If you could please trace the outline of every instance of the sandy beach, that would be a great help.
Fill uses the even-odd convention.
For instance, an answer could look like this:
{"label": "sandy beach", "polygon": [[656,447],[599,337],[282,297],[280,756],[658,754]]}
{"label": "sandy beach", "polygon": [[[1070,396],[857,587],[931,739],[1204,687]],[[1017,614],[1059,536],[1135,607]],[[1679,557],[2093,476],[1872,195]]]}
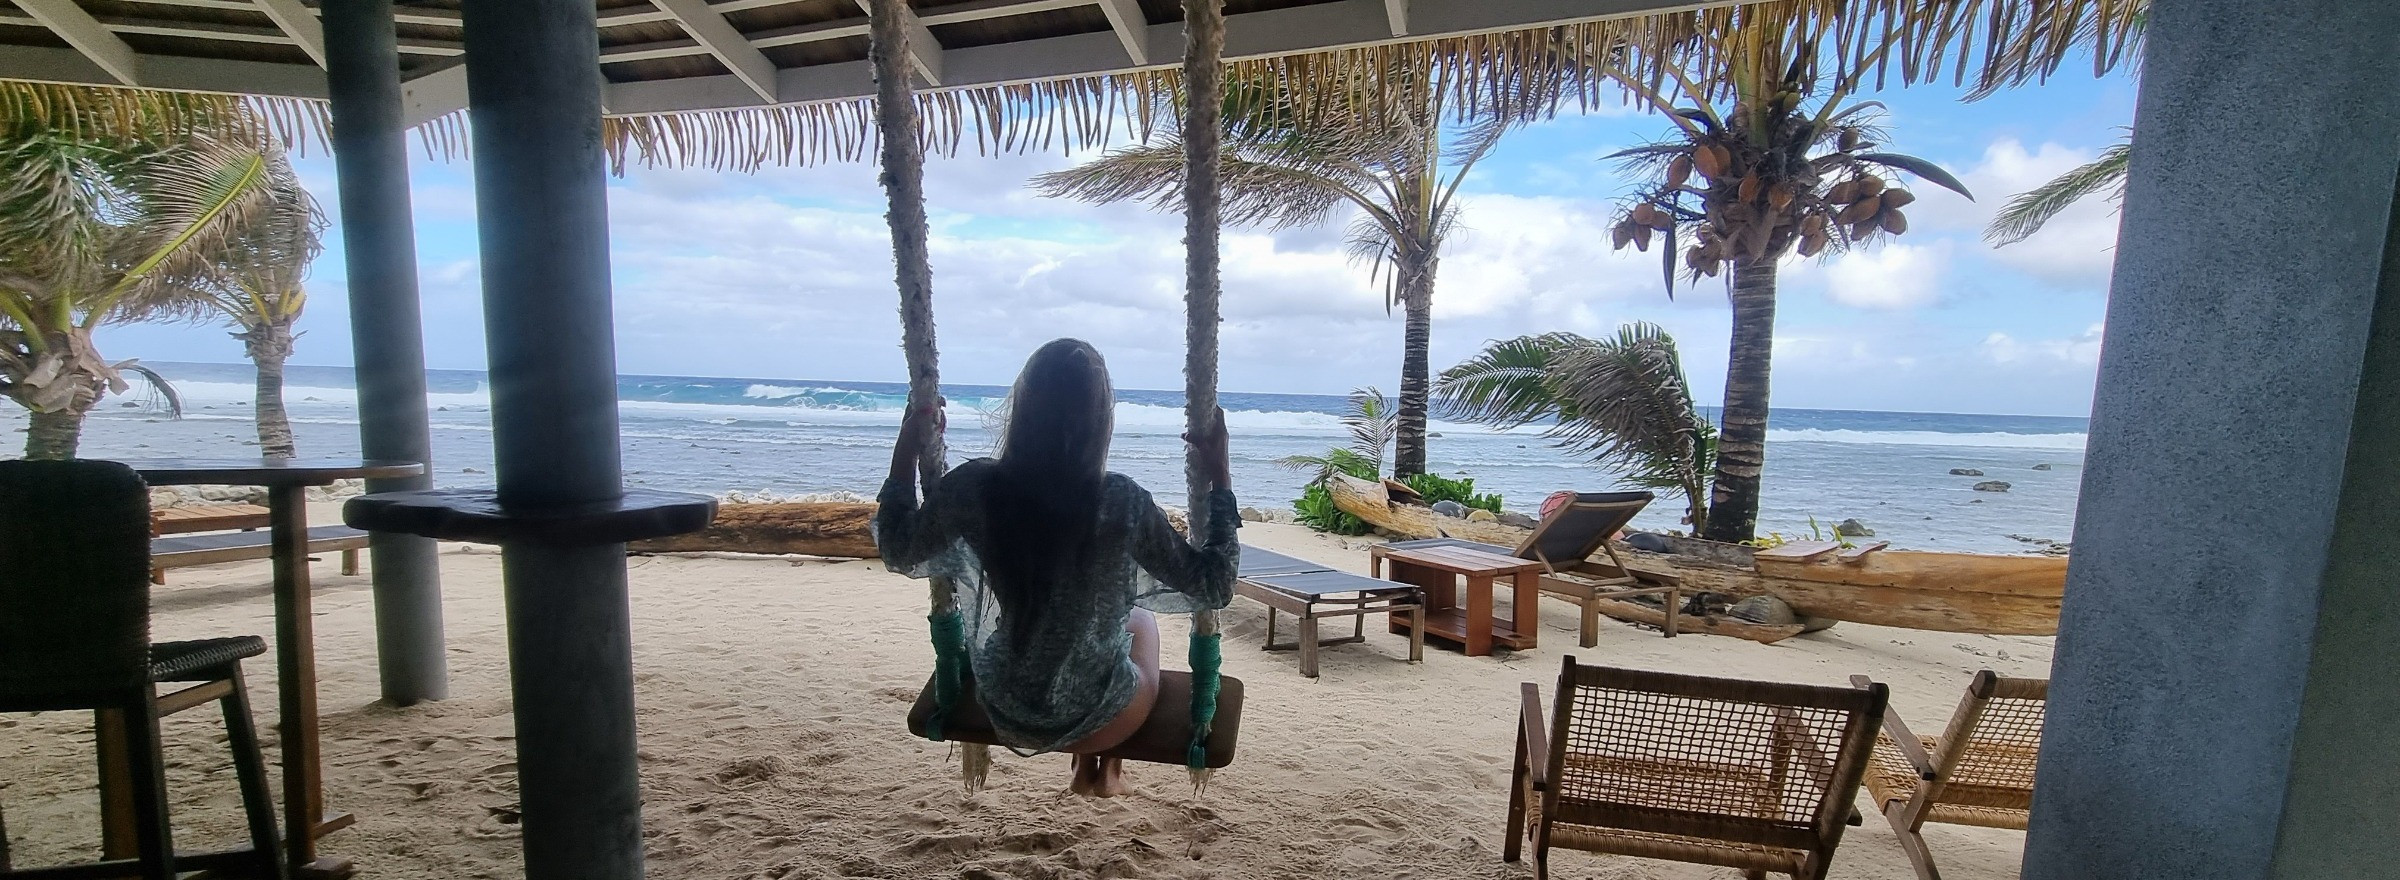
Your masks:
{"label": "sandy beach", "polygon": [[[1321,679],[1301,678],[1293,655],[1260,651],[1266,610],[1239,598],[1225,616],[1226,672],[1247,682],[1249,698],[1238,762],[1196,797],[1180,768],[1131,767],[1135,796],[1093,801],[1065,794],[1066,758],[998,756],[988,792],[963,794],[945,746],[909,737],[902,718],[930,666],[923,587],[868,561],[703,556],[630,559],[648,868],[654,878],[801,878],[1334,877],[1517,878],[1532,872],[1499,860],[1518,682],[1554,680],[1560,658],[1702,674],[1836,684],[1859,672],[1892,685],[1894,706],[1919,729],[1941,727],[1973,670],[2047,676],[2052,640],[1923,632],[1847,624],[1772,646],[1700,634],[1662,640],[1655,632],[1607,621],[1598,648],[1577,649],[1571,606],[1545,600],[1541,648],[1479,659],[1430,648],[1424,664],[1408,664],[1401,635],[1326,650]],[[338,574],[330,558],[314,567],[328,804],[359,819],[321,844],[371,878],[519,877],[513,742],[498,550],[445,544],[442,555],[452,699],[400,709],[378,703],[369,579]],[[93,857],[99,839],[88,714],[0,716],[0,801],[19,868]],[[220,725],[211,712],[191,711],[165,722],[178,844],[192,849],[239,841],[240,812]],[[156,639],[273,633],[266,562],[182,570],[154,594]],[[1925,833],[1947,877],[1966,880],[2016,877],[2022,833],[1932,825]],[[1888,827],[1873,816],[1844,839],[1833,876],[1885,880],[1913,877]],[[1560,851],[1552,865],[1560,878],[1734,878],[1729,870]],[[1367,542],[1253,522],[1244,541],[1365,572]],[[275,689],[271,658],[246,664],[259,718],[272,720]],[[1167,645],[1180,647],[1185,622],[1168,620]],[[336,521],[331,505],[319,505],[316,522]]]}

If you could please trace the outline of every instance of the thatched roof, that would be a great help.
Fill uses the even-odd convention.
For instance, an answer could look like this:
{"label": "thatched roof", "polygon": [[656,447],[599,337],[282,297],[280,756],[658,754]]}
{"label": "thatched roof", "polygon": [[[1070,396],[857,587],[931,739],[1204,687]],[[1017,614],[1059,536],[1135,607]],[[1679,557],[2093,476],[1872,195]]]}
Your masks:
{"label": "thatched roof", "polygon": [[[1521,112],[1545,112],[1616,99],[1600,71],[1617,64],[1627,76],[1658,76],[1661,65],[1701,63],[1734,31],[1776,41],[1821,38],[1825,64],[1871,70],[1879,81],[2005,84],[2045,78],[2081,52],[2101,71],[2120,63],[2147,0],[1772,0],[1735,12],[1727,2],[1696,11],[1678,0],[1226,0],[1229,62],[1236,78],[1281,80],[1299,93],[1328,95],[1392,79],[1365,73],[1407,65],[1456,95],[1455,106],[1497,105]],[[873,146],[865,14],[857,0],[596,0],[612,155],[620,163],[730,168],[862,159]],[[1179,0],[914,0],[926,146],[936,153],[1083,148],[1147,132],[1160,96],[1173,93],[1182,44]],[[309,0],[0,0],[0,80],[256,96],[266,118],[304,149],[323,132],[322,35]],[[406,1],[398,18],[410,116],[436,155],[463,153],[465,90],[458,0]],[[59,101],[66,90],[18,86],[0,94],[0,101]],[[1342,99],[1324,106],[1353,109],[1375,103]]]}

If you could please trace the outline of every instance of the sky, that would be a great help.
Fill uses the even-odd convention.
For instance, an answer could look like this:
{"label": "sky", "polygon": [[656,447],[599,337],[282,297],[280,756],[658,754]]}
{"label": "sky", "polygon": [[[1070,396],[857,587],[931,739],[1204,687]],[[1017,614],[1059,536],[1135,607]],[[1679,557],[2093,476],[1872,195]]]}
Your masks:
{"label": "sky", "polygon": [[[2122,135],[2132,116],[2132,81],[2072,74],[1968,104],[1957,89],[1923,86],[1869,96],[1886,104],[1887,150],[1931,158],[1964,180],[1975,201],[1914,181],[1909,233],[1865,250],[1783,264],[1774,355],[1773,405],[1780,407],[2082,416],[2088,413],[2118,222],[2108,199],[2086,200],[2029,241],[1995,250],[1979,232],[2005,199],[2093,158]],[[870,163],[740,172],[634,170],[609,182],[618,367],[625,374],[866,381],[904,381],[884,202]],[[1006,385],[1031,349],[1056,336],[1081,336],[1104,351],[1120,388],[1181,387],[1182,218],[1131,204],[1096,206],[1039,197],[1025,186],[1032,176],[1087,160],[1091,155],[967,155],[928,161],[937,325],[946,382]],[[1606,155],[1667,134],[1665,119],[1620,106],[1540,122],[1509,134],[1463,185],[1461,225],[1445,247],[1436,284],[1432,353],[1435,371],[1468,358],[1490,340],[1558,330],[1603,336],[1627,321],[1655,321],[1677,337],[1699,403],[1721,400],[1729,318],[1722,278],[1664,288],[1656,253],[1610,250],[1608,228],[1632,182]],[[1224,238],[1223,388],[1230,391],[1340,394],[1362,385],[1397,391],[1403,326],[1365,266],[1346,257],[1341,216],[1319,228],[1273,232],[1229,227]],[[484,360],[472,167],[418,158],[411,166],[428,366],[481,370]],[[294,364],[347,365],[351,356],[339,225],[307,281],[310,297]],[[98,343],[111,358],[240,363],[241,346],[216,327],[141,325],[106,328]],[[304,182],[332,215],[337,196],[331,160],[319,155],[296,160]]]}

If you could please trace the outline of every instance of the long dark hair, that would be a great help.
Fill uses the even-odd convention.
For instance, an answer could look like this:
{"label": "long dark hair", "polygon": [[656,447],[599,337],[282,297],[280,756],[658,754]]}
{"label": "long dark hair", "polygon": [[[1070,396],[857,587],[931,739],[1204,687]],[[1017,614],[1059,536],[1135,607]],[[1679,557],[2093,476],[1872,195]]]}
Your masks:
{"label": "long dark hair", "polygon": [[1002,627],[1020,641],[1028,638],[1062,583],[1075,577],[1098,524],[1100,495],[1106,476],[1106,460],[1113,431],[1114,397],[1105,362],[1097,350],[1079,339],[1059,339],[1043,345],[1029,358],[1012,391],[998,457],[998,478],[987,500],[986,522],[993,541],[980,551],[990,586],[1001,604]]}

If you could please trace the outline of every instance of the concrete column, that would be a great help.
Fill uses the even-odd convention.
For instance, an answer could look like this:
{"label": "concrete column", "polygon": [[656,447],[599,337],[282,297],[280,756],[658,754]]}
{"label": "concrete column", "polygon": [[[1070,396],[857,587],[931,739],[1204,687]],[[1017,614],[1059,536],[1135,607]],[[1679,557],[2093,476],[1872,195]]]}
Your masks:
{"label": "concrete column", "polygon": [[[403,114],[392,0],[329,0],[323,8],[334,152],[338,174],[363,457],[431,463],[431,443]],[[429,537],[377,532],[370,540],[380,677],[383,699],[403,705],[448,695],[437,547]],[[368,493],[431,488],[431,467],[423,477],[368,481]]]}
{"label": "concrete column", "polygon": [[[591,0],[519,0],[467,3],[463,9],[500,508],[512,519],[550,512],[571,516],[613,506],[622,500],[595,13]],[[529,880],[629,880],[643,875],[627,587],[622,544],[543,544],[519,539],[503,544],[526,873]]]}
{"label": "concrete column", "polygon": [[2180,880],[2386,876],[2400,859],[2400,688],[2400,624],[2391,589],[2400,566],[2400,443],[2400,268],[2392,225],[2400,148],[2400,4],[2318,1],[2264,8],[2243,0],[2178,0],[2155,4],[2135,125],[2134,153],[2024,872],[2027,880]]}

